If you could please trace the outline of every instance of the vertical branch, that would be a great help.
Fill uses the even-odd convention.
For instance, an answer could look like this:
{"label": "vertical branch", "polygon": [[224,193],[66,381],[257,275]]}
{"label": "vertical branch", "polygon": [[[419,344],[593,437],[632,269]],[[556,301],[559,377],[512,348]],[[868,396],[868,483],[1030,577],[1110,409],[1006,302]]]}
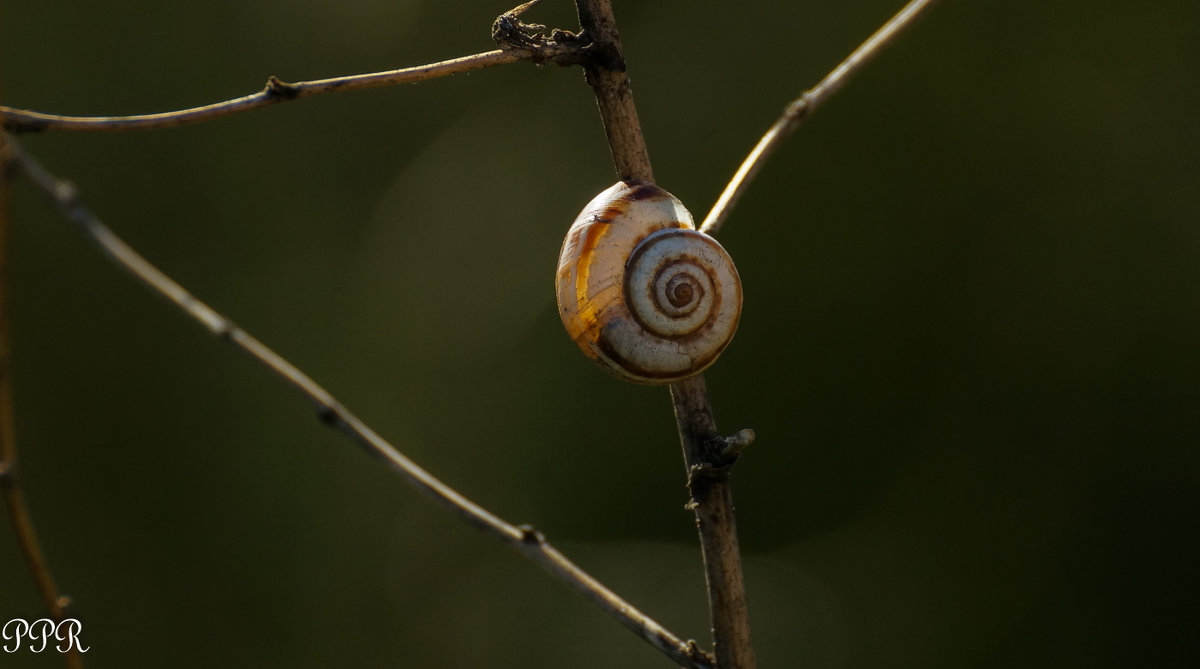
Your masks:
{"label": "vertical branch", "polygon": [[690,499],[688,506],[695,514],[704,563],[715,646],[716,665],[720,668],[754,669],[756,662],[750,631],[748,610],[740,557],[731,489],[729,484],[730,470],[737,457],[729,453],[726,440],[720,437],[712,413],[703,376],[695,376],[671,385],[671,394],[683,448]]}
{"label": "vertical branch", "polygon": [[[744,585],[742,576],[731,492],[728,484],[729,468],[735,458],[724,455],[702,375],[671,385],[671,392],[686,465],[691,496],[689,507],[695,512],[705,568],[717,663],[719,669],[754,669],[755,657],[751,641]],[[575,0],[581,28],[593,41],[597,55],[585,65],[586,80],[594,91],[618,175],[622,180],[633,179],[653,182],[653,174],[629,84],[610,0]]]}
{"label": "vertical branch", "polygon": [[[8,227],[8,172],[6,168],[0,175],[0,490],[19,546],[37,590],[51,618],[57,621],[64,620],[69,599],[60,595],[38,539],[26,501],[18,480],[18,455],[15,440],[15,430],[12,394],[9,328],[7,253]],[[65,656],[67,666],[76,669],[82,668],[82,660],[77,646],[72,645]],[[0,132],[0,157],[6,156],[8,149],[6,136]],[[0,160],[0,165],[7,165],[7,161]]]}
{"label": "vertical branch", "polygon": [[654,181],[652,169],[633,98],[610,1],[606,0],[576,0],[576,6],[581,29],[593,42],[594,56],[584,64],[586,81],[594,91],[616,170],[620,180]]}

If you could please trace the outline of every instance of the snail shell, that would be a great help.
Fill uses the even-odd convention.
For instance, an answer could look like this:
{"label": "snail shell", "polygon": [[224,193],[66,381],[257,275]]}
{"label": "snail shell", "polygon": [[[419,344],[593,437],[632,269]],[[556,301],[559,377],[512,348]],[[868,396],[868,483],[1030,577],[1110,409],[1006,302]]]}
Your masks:
{"label": "snail shell", "polygon": [[667,384],[699,373],[713,363],[732,338],[740,316],[742,299],[740,280],[731,258],[715,239],[694,229],[693,218],[678,199],[652,183],[619,182],[595,197],[576,218],[564,241],[557,269],[557,298],[559,313],[569,334],[585,354],[622,379],[642,384]]}

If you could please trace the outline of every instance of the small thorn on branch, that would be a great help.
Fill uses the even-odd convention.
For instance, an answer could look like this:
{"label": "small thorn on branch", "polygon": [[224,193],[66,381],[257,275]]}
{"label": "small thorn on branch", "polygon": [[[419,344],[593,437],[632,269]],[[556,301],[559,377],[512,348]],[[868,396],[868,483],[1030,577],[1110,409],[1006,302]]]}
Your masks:
{"label": "small thorn on branch", "polygon": [[541,545],[546,542],[545,536],[539,531],[532,526],[527,524],[523,524],[517,527],[521,534],[521,539],[524,544]]}
{"label": "small thorn on branch", "polygon": [[737,458],[745,448],[754,442],[756,435],[752,429],[743,429],[732,435],[723,439],[725,445],[721,452],[721,456],[729,460],[733,460]]}
{"label": "small thorn on branch", "polygon": [[323,424],[330,426],[337,426],[343,421],[341,414],[336,408],[328,406],[319,406],[317,414],[319,421]]}
{"label": "small thorn on branch", "polygon": [[271,75],[268,79],[263,92],[269,97],[287,100],[293,99],[299,96],[300,90],[295,86],[279,79],[278,77]]}

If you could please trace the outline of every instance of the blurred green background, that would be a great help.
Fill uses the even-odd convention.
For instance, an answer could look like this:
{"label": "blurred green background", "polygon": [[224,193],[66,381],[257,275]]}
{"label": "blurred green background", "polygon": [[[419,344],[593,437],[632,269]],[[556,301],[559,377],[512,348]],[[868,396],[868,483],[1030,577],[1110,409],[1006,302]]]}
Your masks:
{"label": "blurred green background", "polygon": [[[1197,602],[1200,412],[1200,4],[1181,1],[1018,2],[943,2],[803,126],[762,174],[720,235],[742,273],[747,300],[739,336],[707,376],[721,429],[755,428],[759,436],[734,473],[755,640],[762,667],[1184,667],[1200,663]],[[555,316],[552,275],[563,233],[581,206],[615,179],[594,102],[579,70],[519,64],[421,84],[308,99],[197,126],[145,133],[26,135],[25,148],[79,186],[92,209],[159,267],[311,374],[416,461],[506,519],[537,526],[566,553],[680,635],[707,639],[702,575],[667,391],[612,381],[575,350]],[[84,622],[88,667],[664,667],[664,658],[512,552],[460,524],[318,421],[305,401],[114,269],[26,183],[14,186],[10,268],[17,425],[26,491],[56,576]],[[292,81],[408,66],[490,49],[489,26],[506,2],[220,0],[195,3],[0,2],[0,93],[5,104],[57,113],[116,114],[172,110],[250,93],[273,74]],[[780,110],[897,10],[901,2],[616,2],[616,12],[657,178],[701,217],[745,154]],[[8,525],[0,523],[0,620],[42,615]],[[572,29],[575,13],[568,0],[547,0],[528,19]],[[57,656],[0,655],[3,667],[60,666]]]}

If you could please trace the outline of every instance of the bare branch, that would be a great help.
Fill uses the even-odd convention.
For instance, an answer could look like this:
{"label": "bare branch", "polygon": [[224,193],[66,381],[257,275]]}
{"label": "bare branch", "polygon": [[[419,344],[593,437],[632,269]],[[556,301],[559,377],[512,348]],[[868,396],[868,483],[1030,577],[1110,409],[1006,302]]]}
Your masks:
{"label": "bare branch", "polygon": [[748,442],[752,437],[752,431],[744,430],[727,440],[719,436],[702,375],[671,384],[671,395],[683,449],[690,500],[688,506],[695,514],[705,568],[710,610],[714,635],[717,666],[723,669],[754,669],[756,660],[752,641],[729,476],[737,457],[727,451],[731,443]]}
{"label": "bare branch", "polygon": [[626,71],[610,0],[577,0],[576,4],[581,30],[593,40],[593,57],[585,66],[586,79],[594,92],[619,180],[655,181]]}
{"label": "bare branch", "polygon": [[906,6],[873,34],[816,85],[788,104],[780,118],[770,127],[744,161],[701,225],[700,230],[713,236],[717,233],[728,214],[766,161],[788,135],[826,99],[841,88],[850,76],[876,55],[904,29],[911,25],[920,12],[932,4],[933,0],[911,0]]}
{"label": "bare branch", "polygon": [[[712,451],[718,444],[722,450],[727,444],[718,437],[703,377],[696,376],[670,386],[692,495],[689,505],[695,512],[705,568],[717,666],[723,669],[754,669],[756,662],[752,644],[728,474],[729,467],[736,458],[726,458]],[[575,0],[581,27],[593,40],[597,52],[585,68],[587,80],[594,90],[618,176],[623,180],[653,181],[653,173],[625,68],[610,0]],[[695,472],[710,470],[718,473],[700,480]]]}
{"label": "bare branch", "polygon": [[[13,409],[9,333],[7,251],[8,227],[8,188],[7,169],[0,173],[0,488],[19,548],[24,558],[36,588],[50,617],[56,621],[66,619],[70,598],[61,595],[41,547],[25,497],[18,478],[18,452],[16,444],[15,417]],[[66,666],[77,669],[82,667],[82,658],[77,646],[72,645],[65,656]],[[0,156],[6,151],[7,136],[0,133]]]}
{"label": "bare branch", "polygon": [[81,131],[104,132],[166,128],[203,122],[292,100],[316,95],[419,82],[520,61],[547,62],[569,65],[581,62],[585,48],[569,33],[558,31],[554,35],[562,40],[548,39],[516,45],[505,43],[501,49],[430,64],[396,70],[292,83],[285,83],[272,75],[262,91],[238,98],[189,109],[144,115],[87,117],[55,115],[0,106],[0,121],[5,129],[15,132],[62,131]]}
{"label": "bare branch", "polygon": [[107,257],[147,287],[165,298],[212,333],[241,350],[298,390],[313,403],[322,422],[344,433],[370,454],[382,460],[412,486],[448,510],[458,518],[505,543],[559,579],[680,665],[700,669],[712,669],[711,660],[692,643],[683,641],[589,575],[551,546],[540,533],[527,526],[518,527],[504,521],[465,497],[414,463],[366,425],[323,388],[296,367],[194,296],[127,245],[81,203],[74,186],[55,177],[9,138],[5,161],[29,176]]}

